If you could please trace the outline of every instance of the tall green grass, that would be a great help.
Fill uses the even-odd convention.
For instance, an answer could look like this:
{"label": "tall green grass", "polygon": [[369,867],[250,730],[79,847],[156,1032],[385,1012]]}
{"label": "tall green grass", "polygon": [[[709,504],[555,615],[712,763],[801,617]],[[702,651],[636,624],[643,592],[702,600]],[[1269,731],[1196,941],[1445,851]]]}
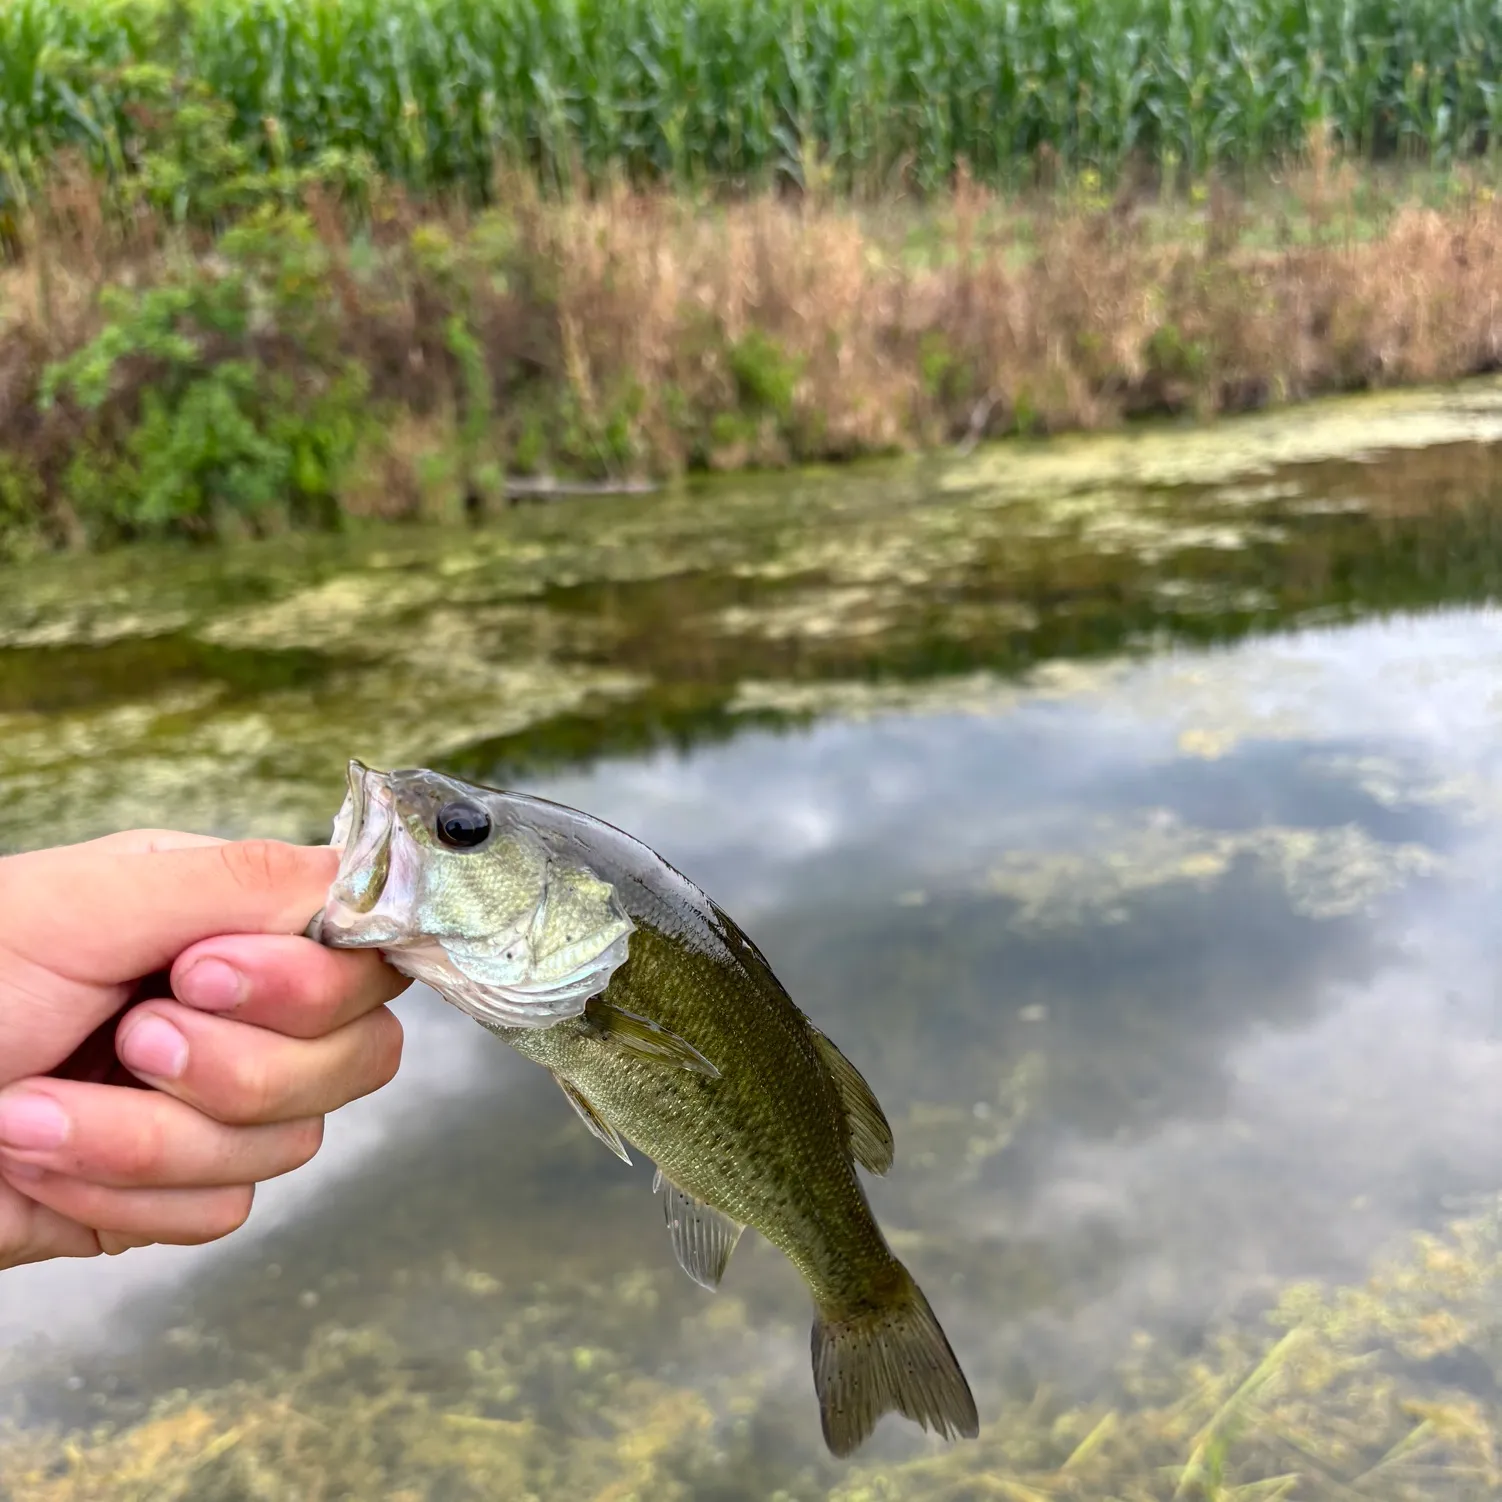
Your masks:
{"label": "tall green grass", "polygon": [[986,179],[1011,178],[1047,148],[1067,166],[1113,173],[1128,156],[1187,171],[1268,161],[1327,126],[1347,150],[1367,157],[1411,153],[1441,160],[1486,147],[1502,118],[1502,5],[1496,0],[0,0],[0,148],[12,171],[27,170],[64,145],[80,148],[100,168],[118,170],[128,154],[136,104],[160,104],[165,75],[199,78],[234,109],[234,130],[263,157],[307,158],[326,148],[365,149],[385,171],[421,186],[456,185],[484,192],[498,159],[526,165],[546,179],[620,169],[638,177],[763,182],[822,158],[841,186],[939,185],[963,162]]}

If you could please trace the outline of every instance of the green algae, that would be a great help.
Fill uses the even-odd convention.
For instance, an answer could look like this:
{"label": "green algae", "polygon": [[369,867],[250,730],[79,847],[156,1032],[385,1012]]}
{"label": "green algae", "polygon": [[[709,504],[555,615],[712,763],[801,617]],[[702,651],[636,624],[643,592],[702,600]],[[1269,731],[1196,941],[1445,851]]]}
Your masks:
{"label": "green algae", "polygon": [[1085,922],[1124,923],[1131,917],[1133,897],[1178,882],[1207,889],[1222,880],[1237,862],[1246,862],[1283,888],[1290,911],[1312,920],[1348,917],[1368,910],[1380,899],[1418,879],[1440,874],[1445,860],[1436,852],[1413,842],[1385,843],[1355,824],[1293,829],[1271,824],[1237,832],[1195,828],[1167,809],[1141,811],[1130,820],[1100,819],[1092,832],[1099,846],[1085,851],[1012,849],[982,878],[981,889],[1010,903],[1009,923],[1024,928],[1075,926]]}
{"label": "green algae", "polygon": [[[515,508],[493,524],[463,529],[384,527],[211,550],[161,547],[0,570],[0,849],[162,818],[225,832],[318,837],[348,754],[381,762],[422,760],[501,776],[731,733],[737,722],[800,724],[818,716],[1004,702],[1049,662],[1120,662],[1163,642],[1215,643],[1269,628],[1491,596],[1502,584],[1502,511],[1489,503],[1502,472],[1483,439],[1502,421],[1502,385],[1337,402],[1200,429],[1004,445],[952,462],[915,461],[689,487],[658,495]],[[1230,744],[1226,718],[1186,730],[1186,750]]]}
{"label": "green algae", "polygon": [[1027,447],[1024,463],[1015,463],[1007,445],[981,451],[946,474],[945,489],[985,488],[999,499],[1025,498],[1044,491],[1087,491],[1105,479],[1112,485],[1166,486],[1189,484],[1233,486],[1239,498],[1256,497],[1267,493],[1252,477],[1272,476],[1279,468],[1337,460],[1355,460],[1396,449],[1428,449],[1447,445],[1491,442],[1502,436],[1502,383],[1490,378],[1451,388],[1386,392],[1314,402],[1293,410],[1251,415],[1213,424],[1085,437],[1066,436]]}
{"label": "green algae", "polygon": [[175,634],[149,635],[122,634],[110,642],[19,646],[0,654],[0,715],[45,715],[126,700],[146,699],[179,688],[211,683],[233,698],[290,689],[312,689],[327,677],[333,664],[322,653],[300,648],[263,649],[218,647],[211,639]]}

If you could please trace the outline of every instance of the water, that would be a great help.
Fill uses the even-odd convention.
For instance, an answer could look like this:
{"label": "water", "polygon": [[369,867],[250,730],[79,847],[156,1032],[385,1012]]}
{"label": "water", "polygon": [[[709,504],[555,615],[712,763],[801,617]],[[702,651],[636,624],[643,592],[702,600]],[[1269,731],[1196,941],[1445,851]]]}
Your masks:
{"label": "water", "polygon": [[1485,386],[1242,424],[701,489],[683,496],[522,509],[476,532],[410,532],[47,564],[0,579],[0,847],[17,848],[144,822],[318,839],[340,798],[343,758],[428,763],[519,785],[588,809],[642,836],[737,915],[803,1006],[866,1072],[894,1125],[899,1159],[872,1202],[947,1326],[979,1397],[983,1440],[945,1450],[892,1419],[849,1466],[823,1454],[807,1365],[808,1300],[788,1263],[748,1236],[713,1298],[674,1267],[643,1162],[628,1171],[587,1135],[544,1075],[424,992],[398,1003],[410,1042],[398,1082],[338,1116],[313,1166],[263,1190],[248,1230],[220,1246],[18,1270],[0,1276],[1,1499],[101,1498],[984,1498],[1208,1495],[1371,1496],[1491,1496],[1499,1391],[1502,1007],[1495,922],[1502,816],[1502,632],[1490,604],[1502,579],[1502,392]]}

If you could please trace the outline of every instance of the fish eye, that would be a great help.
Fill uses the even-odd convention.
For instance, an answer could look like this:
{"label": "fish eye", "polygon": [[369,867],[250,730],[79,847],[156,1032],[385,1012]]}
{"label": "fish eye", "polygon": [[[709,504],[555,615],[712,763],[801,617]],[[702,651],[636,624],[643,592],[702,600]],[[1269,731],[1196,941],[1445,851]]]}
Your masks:
{"label": "fish eye", "polygon": [[471,803],[456,801],[443,805],[438,811],[435,821],[435,833],[441,843],[454,849],[470,849],[482,844],[491,832],[490,816],[481,808]]}

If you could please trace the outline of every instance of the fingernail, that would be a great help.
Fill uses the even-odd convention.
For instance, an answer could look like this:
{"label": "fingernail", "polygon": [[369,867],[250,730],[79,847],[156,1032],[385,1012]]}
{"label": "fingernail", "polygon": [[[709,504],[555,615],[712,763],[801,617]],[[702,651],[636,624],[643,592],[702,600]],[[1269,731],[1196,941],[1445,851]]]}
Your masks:
{"label": "fingernail", "polygon": [[0,1167],[8,1178],[31,1182],[41,1179],[46,1171],[42,1167],[6,1157],[0,1157]]}
{"label": "fingernail", "polygon": [[186,1066],[188,1054],[188,1042],[177,1028],[160,1016],[146,1016],[125,1029],[117,1044],[118,1056],[126,1066],[138,1074],[164,1079],[175,1079],[182,1074]]}
{"label": "fingernail", "polygon": [[69,1134],[70,1122],[62,1107],[49,1097],[32,1093],[25,1093],[0,1099],[0,1145],[18,1150],[43,1151],[58,1148],[64,1144]]}
{"label": "fingernail", "polygon": [[196,1008],[208,1011],[229,1011],[240,1005],[245,998],[247,988],[243,975],[226,961],[216,958],[206,958],[193,964],[179,979],[175,988],[179,1000]]}

